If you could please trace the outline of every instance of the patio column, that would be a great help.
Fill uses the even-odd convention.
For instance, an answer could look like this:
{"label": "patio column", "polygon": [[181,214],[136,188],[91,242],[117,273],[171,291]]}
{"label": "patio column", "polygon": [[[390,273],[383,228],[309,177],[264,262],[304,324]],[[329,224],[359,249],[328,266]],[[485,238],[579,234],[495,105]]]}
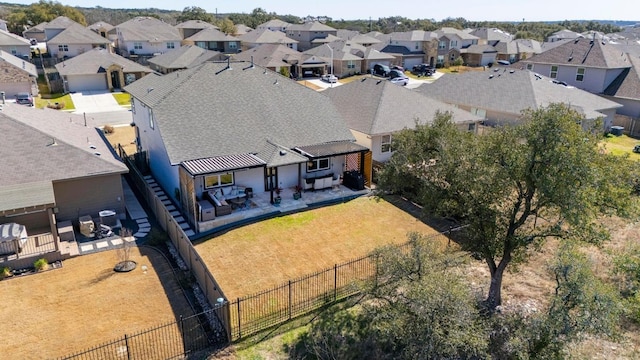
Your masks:
{"label": "patio column", "polygon": [[55,250],[56,252],[59,251],[60,238],[57,229],[57,223],[55,215],[53,211],[53,208],[47,208],[47,213],[51,230],[51,232],[54,238]]}

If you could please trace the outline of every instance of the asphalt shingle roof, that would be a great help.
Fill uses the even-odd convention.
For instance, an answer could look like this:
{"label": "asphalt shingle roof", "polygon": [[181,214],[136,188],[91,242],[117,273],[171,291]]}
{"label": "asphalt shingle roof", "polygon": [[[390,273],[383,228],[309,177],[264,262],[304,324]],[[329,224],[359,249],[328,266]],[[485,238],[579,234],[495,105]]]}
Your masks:
{"label": "asphalt shingle roof", "polygon": [[197,41],[212,41],[216,42],[220,41],[224,42],[231,41],[239,41],[239,39],[233,36],[224,33],[216,29],[212,28],[206,28],[187,38],[184,40]]}
{"label": "asphalt shingle roof", "polygon": [[287,29],[287,31],[337,31],[337,30],[327,25],[321,23],[317,21],[313,21],[315,22],[309,22],[302,24],[294,24],[290,25]]}
{"label": "asphalt shingle roof", "polygon": [[111,43],[109,40],[99,35],[95,32],[75,22],[48,41],[48,44],[55,45],[67,44],[69,45],[74,44],[103,45],[107,45]]}
{"label": "asphalt shingle roof", "polygon": [[219,52],[211,50],[207,50],[194,45],[186,45],[176,49],[172,50],[152,58],[148,60],[149,63],[157,65],[167,69],[181,69],[190,68],[210,60],[223,60],[224,55]]}
{"label": "asphalt shingle roof", "polygon": [[99,21],[95,23],[88,26],[86,27],[89,29],[93,31],[97,31],[101,29],[103,29],[107,31],[107,32],[115,28],[114,26],[106,22],[102,21]]}
{"label": "asphalt shingle roof", "polygon": [[259,29],[264,29],[277,27],[278,28],[285,28],[293,24],[278,19],[273,19],[257,26],[256,28]]}
{"label": "asphalt shingle roof", "polygon": [[178,29],[182,28],[185,29],[204,29],[209,28],[218,29],[220,28],[216,26],[207,22],[200,20],[188,20],[183,22],[176,25],[174,26]]}
{"label": "asphalt shingle roof", "polygon": [[0,45],[5,46],[29,46],[30,44],[29,40],[25,39],[25,38],[3,30],[0,30]]}
{"label": "asphalt shingle roof", "polygon": [[284,45],[278,44],[263,44],[256,47],[240,53],[231,55],[234,60],[245,61],[249,61],[253,60],[256,65],[264,67],[271,67],[284,66],[301,62],[303,58],[303,54]]}
{"label": "asphalt shingle roof", "polygon": [[121,65],[125,73],[131,73],[136,72],[149,73],[153,71],[149,68],[127,59],[119,55],[111,53],[108,50],[100,48],[95,48],[91,50],[55,65],[56,68],[61,75],[77,75],[96,74],[103,71],[113,64]]}
{"label": "asphalt shingle roof", "polygon": [[498,71],[470,72],[454,75],[445,75],[433,83],[420,86],[416,91],[428,96],[456,105],[464,105],[475,108],[486,109],[504,113],[519,115],[525,109],[537,109],[547,106],[552,103],[561,102],[569,104],[573,107],[582,109],[584,114],[589,118],[599,117],[597,111],[622,107],[619,104],[582,90],[554,83],[548,78],[527,70],[509,70],[502,68]]}
{"label": "asphalt shingle roof", "polygon": [[640,100],[640,58],[628,56],[633,67],[626,69],[605,89],[604,94],[607,95],[622,98],[626,98]]}
{"label": "asphalt shingle roof", "polygon": [[255,30],[240,36],[239,37],[240,41],[247,43],[274,44],[294,44],[299,42],[294,39],[288,38],[283,32],[277,31],[273,31],[265,28],[263,29]]}
{"label": "asphalt shingle roof", "polygon": [[437,111],[443,112],[448,111],[452,113],[455,122],[478,121],[482,119],[468,112],[454,107],[441,101],[430,98],[385,80],[380,80],[365,77],[364,80],[356,81],[323,91],[322,94],[330,98],[344,118],[349,128],[365,134],[372,135],[386,134],[399,131],[405,128],[414,128],[416,121],[424,124],[432,121]]}
{"label": "asphalt shingle roof", "polygon": [[453,28],[449,27],[442,27],[442,28],[434,32],[436,33],[438,37],[440,37],[448,35],[455,35],[464,40],[469,40],[478,39],[478,37],[458,29]]}
{"label": "asphalt shingle roof", "polygon": [[627,68],[631,66],[626,54],[615,47],[604,43],[600,41],[593,41],[583,38],[578,38],[574,40],[568,40],[563,43],[523,61],[526,63],[556,64],[580,66],[581,67],[605,68],[609,69],[620,68]]}
{"label": "asphalt shingle roof", "polygon": [[32,76],[37,77],[38,75],[36,67],[34,64],[23,59],[15,56],[5,51],[0,50],[0,61],[6,64],[6,69],[10,65],[12,65],[14,69],[10,70],[5,70],[5,72],[9,72],[13,73],[7,75],[11,77],[20,73],[26,73]]}
{"label": "asphalt shingle roof", "polygon": [[58,17],[43,25],[43,29],[65,29],[73,24],[77,24],[80,25],[78,23],[65,16],[58,16]]}
{"label": "asphalt shingle roof", "polygon": [[354,141],[342,118],[328,98],[317,92],[269,70],[256,66],[251,68],[249,63],[231,63],[231,69],[226,69],[227,63],[209,63],[163,76],[149,75],[127,86],[125,90],[152,109],[156,126],[166,147],[170,162],[176,164],[189,160],[227,155],[255,153],[263,150],[266,140],[290,148],[339,141]]}
{"label": "asphalt shingle roof", "polygon": [[174,27],[162,21],[152,17],[137,17],[115,26],[116,28],[121,34],[123,41],[149,41],[153,42],[176,41],[180,41],[181,37],[179,31]]}

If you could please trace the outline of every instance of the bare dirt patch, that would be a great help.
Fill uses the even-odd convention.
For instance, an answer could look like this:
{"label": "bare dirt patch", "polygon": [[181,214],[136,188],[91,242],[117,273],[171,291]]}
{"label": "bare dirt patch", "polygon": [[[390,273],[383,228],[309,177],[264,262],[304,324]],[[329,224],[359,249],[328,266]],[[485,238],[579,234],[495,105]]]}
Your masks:
{"label": "bare dirt patch", "polygon": [[398,244],[406,242],[408,232],[413,231],[427,234],[436,233],[434,229],[404,211],[385,201],[372,198],[359,198],[346,203],[330,206],[272,219],[240,228],[202,242],[196,245],[197,250],[220,285],[226,296],[231,299],[251,294],[280,284],[287,280],[311,273],[367,254],[376,248],[386,244],[394,243]]}
{"label": "bare dirt patch", "polygon": [[113,128],[113,132],[109,134],[105,134],[106,138],[114,149],[117,149],[117,144],[120,144],[128,155],[134,154],[136,151],[135,138],[136,140],[135,128],[131,126],[118,126]]}
{"label": "bare dirt patch", "polygon": [[191,316],[192,311],[173,275],[170,265],[157,251],[147,248],[131,248],[131,259],[141,265],[133,271],[126,273],[115,273],[112,268],[119,260],[115,251],[104,252],[78,257],[64,261],[62,268],[32,275],[0,281],[0,292],[4,304],[0,309],[0,321],[5,330],[0,351],[5,356],[15,359],[30,359],[53,358],[72,354],[103,343],[171,321],[175,321],[180,315]]}

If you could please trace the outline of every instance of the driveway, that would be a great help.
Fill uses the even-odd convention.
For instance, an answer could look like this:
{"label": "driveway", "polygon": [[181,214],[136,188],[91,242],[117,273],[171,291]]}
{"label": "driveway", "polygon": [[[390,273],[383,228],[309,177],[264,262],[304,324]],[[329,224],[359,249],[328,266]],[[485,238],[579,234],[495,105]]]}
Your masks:
{"label": "driveway", "polygon": [[74,112],[79,114],[88,113],[97,113],[119,111],[126,111],[127,109],[119,105],[113,96],[111,92],[85,91],[87,92],[79,92],[70,94],[76,110]]}
{"label": "driveway", "polygon": [[304,79],[304,81],[308,82],[315,85],[319,87],[323,90],[331,87],[335,87],[343,84],[339,81],[335,83],[331,84],[329,83],[316,78],[313,78],[309,79]]}

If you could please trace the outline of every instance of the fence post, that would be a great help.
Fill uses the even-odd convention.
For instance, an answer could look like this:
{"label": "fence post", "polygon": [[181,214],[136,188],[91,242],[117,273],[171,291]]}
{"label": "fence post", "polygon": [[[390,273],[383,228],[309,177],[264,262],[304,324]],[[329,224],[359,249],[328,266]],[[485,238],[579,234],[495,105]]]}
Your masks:
{"label": "fence post", "polygon": [[183,350],[183,354],[187,354],[186,338],[186,334],[184,332],[184,322],[183,315],[180,315],[179,322],[180,320],[180,331],[182,335],[183,347],[182,345]]}
{"label": "fence post", "polygon": [[240,298],[237,298],[237,307],[238,325],[238,339],[242,338],[241,325],[241,310],[240,302],[241,302]]}
{"label": "fence post", "polygon": [[288,285],[289,292],[288,307],[288,315],[289,321],[292,317],[292,295],[291,280],[289,280]]}
{"label": "fence post", "polygon": [[131,355],[129,349],[129,343],[127,334],[125,334],[125,346],[127,353],[127,359],[130,360],[131,360]]}
{"label": "fence post", "polygon": [[338,300],[337,299],[337,264],[334,264],[334,301]]}

